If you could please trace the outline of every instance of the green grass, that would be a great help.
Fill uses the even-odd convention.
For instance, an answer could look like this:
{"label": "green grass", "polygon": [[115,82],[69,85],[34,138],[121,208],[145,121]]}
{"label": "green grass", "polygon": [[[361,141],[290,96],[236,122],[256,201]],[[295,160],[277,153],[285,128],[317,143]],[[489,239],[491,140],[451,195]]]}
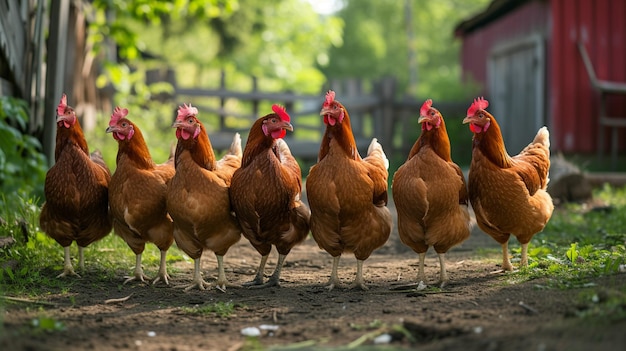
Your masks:
{"label": "green grass", "polygon": [[[0,295],[35,297],[55,291],[70,291],[75,283],[73,279],[57,279],[56,276],[63,270],[63,248],[40,230],[39,225],[40,208],[35,199],[26,200],[17,198],[11,201],[11,206],[7,205],[0,209],[0,216],[7,222],[0,227],[0,236],[13,236],[17,243],[8,247],[0,249]],[[85,269],[88,274],[97,276],[97,281],[106,284],[132,272],[136,256],[123,240],[112,232],[103,239],[88,246],[85,250]],[[151,277],[157,273],[161,253],[153,244],[147,243],[142,259],[146,274]],[[171,267],[172,263],[190,259],[174,245],[168,251],[167,260],[170,273],[174,273]],[[81,274],[78,264],[78,248],[75,243],[71,247],[72,263],[77,273]]]}
{"label": "green grass", "polygon": [[[512,285],[527,281],[535,281],[535,289],[547,289],[580,290],[578,301],[578,315],[583,318],[594,317],[603,317],[619,319],[626,317],[626,287],[609,288],[596,283],[598,278],[605,277],[610,283],[616,275],[623,271],[626,264],[626,187],[616,189],[608,186],[594,190],[594,199],[607,205],[594,208],[587,204],[569,204],[555,210],[551,219],[543,231],[534,237],[529,247],[529,266],[507,276],[507,282]],[[520,248],[516,246],[512,250],[514,257],[519,257]]]}
{"label": "green grass", "polygon": [[[568,204],[561,208],[557,208],[542,233],[537,234],[533,239],[529,248],[529,267],[518,272],[519,278],[526,279],[547,278],[547,287],[570,288],[585,286],[591,278],[616,274],[620,266],[626,263],[626,187],[617,189],[606,186],[595,191],[594,198],[603,202],[607,205],[594,208],[587,204]],[[514,254],[519,254],[519,247],[512,250]]]}
{"label": "green grass", "polygon": [[182,307],[181,311],[187,314],[195,315],[210,316],[216,316],[220,318],[227,318],[233,315],[236,308],[243,307],[233,303],[232,301],[226,302],[222,302],[220,301],[213,304],[195,306],[193,307]]}

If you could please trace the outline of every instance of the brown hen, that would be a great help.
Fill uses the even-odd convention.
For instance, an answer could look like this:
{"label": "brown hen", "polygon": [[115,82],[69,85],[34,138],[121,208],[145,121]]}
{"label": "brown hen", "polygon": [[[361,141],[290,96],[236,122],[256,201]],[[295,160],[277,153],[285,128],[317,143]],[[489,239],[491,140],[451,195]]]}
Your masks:
{"label": "brown hen", "polygon": [[351,128],[349,115],[346,109],[340,102],[335,100],[335,93],[329,90],[320,113],[323,118],[326,128],[321,144],[317,162],[311,169],[306,181],[306,190],[311,212],[310,226],[312,234],[318,245],[333,257],[333,265],[328,288],[330,290],[339,285],[337,270],[341,254],[345,252],[353,252],[357,260],[357,270],[354,286],[363,289],[367,289],[363,278],[362,269],[363,263],[374,250],[384,245],[389,238],[392,227],[392,217],[387,207],[388,195],[388,161],[381,145],[374,138],[369,146],[366,158],[362,159],[359,154]]}
{"label": "brown hen", "polygon": [[440,287],[444,286],[448,279],[445,262],[445,254],[449,249],[467,239],[470,234],[467,185],[461,169],[451,159],[450,143],[443,117],[439,111],[432,106],[432,100],[427,100],[421,107],[418,121],[421,125],[421,134],[413,146],[406,161],[394,174],[392,186],[393,199],[398,213],[398,228],[401,241],[419,254],[418,280],[425,283],[424,262],[427,250],[432,246],[438,254],[440,263]]}
{"label": "brown hen", "polygon": [[545,126],[540,129],[532,142],[517,155],[511,158],[506,150],[500,128],[495,118],[485,110],[488,106],[488,101],[478,97],[468,109],[467,116],[462,123],[470,123],[470,130],[474,133],[472,157],[469,173],[468,188],[470,201],[480,228],[501,244],[503,258],[502,269],[513,270],[508,253],[508,242],[510,235],[514,235],[522,245],[521,266],[528,266],[527,254],[528,244],[536,233],[541,232],[550,218],[554,208],[551,196],[547,193],[548,173],[550,167],[549,132]]}
{"label": "brown hen", "polygon": [[[273,113],[257,119],[251,128],[243,155],[242,166],[234,173],[230,189],[231,202],[244,235],[262,257],[255,279],[248,284],[264,287],[279,285],[281,271],[285,258],[293,247],[305,239],[309,231],[310,210],[301,200],[302,183],[300,167],[283,138],[287,130],[293,131],[289,116],[283,108],[274,104]],[[263,284],[263,272],[273,244],[280,255],[274,272],[267,283]]]}
{"label": "brown hen", "polygon": [[57,125],[55,155],[55,163],[47,172],[44,188],[46,200],[41,211],[40,220],[41,229],[64,248],[64,270],[58,277],[73,275],[78,276],[73,269],[70,256],[70,245],[75,240],[79,250],[79,267],[84,271],[84,248],[110,233],[112,227],[108,204],[108,187],[111,177],[110,172],[100,154],[96,152],[89,155],[88,146],[81,127],[73,108],[67,105],[67,98],[64,93],[57,108]]}
{"label": "brown hen", "polygon": [[221,160],[217,161],[204,125],[197,118],[198,110],[190,105],[185,105],[179,108],[177,117],[172,127],[176,128],[177,144],[175,160],[176,173],[168,186],[167,209],[174,222],[174,238],[178,247],[194,260],[194,271],[192,284],[186,287],[186,290],[196,287],[203,291],[208,285],[201,276],[201,257],[204,249],[213,251],[217,257],[218,267],[218,277],[216,287],[223,291],[228,283],[224,271],[223,257],[231,246],[238,242],[241,236],[241,229],[232,211],[229,195],[229,188],[233,174],[241,165],[242,152],[240,135],[236,134],[229,150]]}
{"label": "brown hen", "polygon": [[113,137],[118,143],[117,168],[111,179],[109,190],[109,200],[115,233],[119,235],[128,245],[136,255],[136,262],[133,276],[128,277],[124,283],[134,280],[144,281],[148,279],[144,272],[141,264],[142,256],[146,242],[154,243],[161,252],[160,264],[158,274],[152,284],[162,281],[169,285],[169,277],[166,266],[166,258],[167,252],[173,242],[173,226],[172,221],[166,210],[166,197],[168,184],[175,173],[172,154],[167,163],[158,165],[154,163],[140,129],[131,121],[127,118],[128,110],[117,107],[111,117],[106,133],[112,133]]}

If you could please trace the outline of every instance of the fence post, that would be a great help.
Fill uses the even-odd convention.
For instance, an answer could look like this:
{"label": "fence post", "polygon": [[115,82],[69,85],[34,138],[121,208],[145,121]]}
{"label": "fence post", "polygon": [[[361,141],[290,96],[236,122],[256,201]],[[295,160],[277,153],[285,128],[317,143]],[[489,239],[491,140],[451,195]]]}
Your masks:
{"label": "fence post", "polygon": [[[49,28],[50,33],[47,46],[48,51],[47,58],[45,105],[44,125],[43,146],[44,152],[48,159],[48,163],[51,167],[55,161],[55,148],[56,126],[54,112],[64,90],[69,88],[64,86],[66,50],[70,4],[70,0],[52,1]],[[66,93],[71,96],[71,90]]]}
{"label": "fence post", "polygon": [[[219,130],[221,131],[225,130],[225,108],[226,100],[223,96],[220,99],[220,107],[221,111],[219,113]],[[220,89],[225,92],[226,88],[225,75],[225,71],[222,69],[220,72]]]}
{"label": "fence post", "polygon": [[[260,101],[256,98],[255,97],[252,101],[252,113],[253,117],[252,124],[259,116],[259,105]],[[258,91],[258,81],[256,76],[251,76],[252,82],[252,92],[255,93]]]}
{"label": "fence post", "polygon": [[393,129],[395,124],[394,107],[395,90],[396,84],[394,77],[388,77],[382,79],[379,86],[380,91],[379,94],[381,98],[381,116],[378,120],[380,125],[376,126],[376,130],[381,130],[382,134],[380,137],[381,144],[386,151],[390,153],[393,152]]}

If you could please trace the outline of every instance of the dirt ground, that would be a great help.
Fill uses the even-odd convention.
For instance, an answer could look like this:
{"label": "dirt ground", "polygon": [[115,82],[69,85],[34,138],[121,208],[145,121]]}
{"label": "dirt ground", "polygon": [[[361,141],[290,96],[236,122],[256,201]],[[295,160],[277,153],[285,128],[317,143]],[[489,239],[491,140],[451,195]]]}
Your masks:
{"label": "dirt ground", "polygon": [[[394,286],[414,282],[417,274],[417,255],[401,244],[395,231],[386,245],[377,251],[364,264],[364,275],[370,289],[366,291],[337,288],[329,292],[325,288],[331,270],[331,258],[309,238],[289,254],[281,279],[281,286],[257,290],[230,286],[225,293],[215,290],[185,292],[177,287],[192,280],[193,263],[179,262],[169,269],[172,275],[171,286],[150,286],[139,283],[121,284],[124,272],[119,271],[115,280],[104,282],[86,274],[68,291],[52,291],[44,301],[52,305],[39,305],[21,303],[5,303],[0,330],[0,350],[236,350],[281,348],[286,349],[401,349],[417,347],[422,350],[622,350],[626,344],[626,320],[610,321],[582,319],[576,312],[582,309],[580,297],[585,289],[562,290],[537,288],[546,282],[538,280],[512,284],[511,275],[492,274],[498,267],[500,256],[497,251],[487,257],[480,248],[500,248],[493,240],[476,229],[469,240],[449,252],[447,258],[450,283],[441,291],[430,289],[423,291],[391,290]],[[227,276],[233,285],[251,281],[260,257],[243,238],[226,256]],[[234,303],[234,311],[222,318],[215,313],[189,314],[189,308],[213,305],[217,302]],[[353,281],[356,268],[355,257],[347,254],[342,257],[339,274],[346,287]],[[626,273],[596,280],[596,289],[625,289]],[[63,330],[41,331],[32,326],[32,320],[43,315],[63,323]],[[435,252],[429,252],[426,262],[427,283],[434,284],[438,278],[439,266]],[[217,274],[215,256],[207,251],[202,260],[205,279],[214,282]],[[242,328],[260,327],[260,337],[242,336]],[[266,268],[266,275],[271,274],[277,257],[273,252]],[[381,334],[388,338],[389,344],[375,345],[373,339]],[[125,302],[105,303],[107,299],[129,297]],[[154,274],[157,267],[145,267],[148,274]],[[49,270],[50,277],[59,273]]]}

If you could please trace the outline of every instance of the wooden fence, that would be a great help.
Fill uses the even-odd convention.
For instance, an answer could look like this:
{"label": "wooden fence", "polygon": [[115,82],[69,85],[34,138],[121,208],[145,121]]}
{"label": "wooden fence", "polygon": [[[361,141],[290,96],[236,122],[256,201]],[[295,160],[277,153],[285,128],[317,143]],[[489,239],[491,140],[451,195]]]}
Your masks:
{"label": "wooden fence", "polygon": [[[235,132],[239,132],[245,142],[249,128],[256,119],[270,112],[270,105],[276,102],[285,106],[292,119],[295,133],[288,133],[285,139],[288,143],[294,155],[306,163],[316,162],[321,140],[325,127],[319,114],[327,88],[317,94],[275,93],[262,92],[257,89],[256,79],[252,77],[251,92],[232,91],[225,86],[225,78],[222,73],[219,89],[180,88],[176,87],[174,99],[177,104],[190,103],[197,107],[206,126],[214,148],[220,150],[228,149]],[[423,101],[412,99],[397,99],[396,94],[396,81],[392,78],[386,78],[370,84],[358,79],[351,79],[330,82],[328,88],[336,92],[338,100],[342,102],[350,114],[353,131],[361,156],[365,155],[372,138],[376,137],[382,145],[388,156],[397,155],[401,158],[405,158],[420,132],[416,120]],[[460,128],[460,122],[467,107],[467,102],[449,102],[437,101],[436,106],[452,125],[447,125],[449,131]],[[471,154],[470,134],[466,133],[466,138],[453,147],[453,159],[466,158]],[[167,80],[176,86],[171,75]],[[148,78],[149,83],[155,78]]]}
{"label": "wooden fence", "polygon": [[[176,88],[174,99],[177,104],[191,103],[198,108],[207,128],[212,143],[215,149],[227,149],[235,132],[239,132],[245,142],[249,128],[257,118],[271,112],[270,106],[274,103],[283,105],[291,117],[295,133],[288,133],[285,139],[288,143],[294,156],[309,161],[316,161],[321,139],[325,127],[319,114],[324,97],[324,91],[319,94],[275,93],[262,92],[258,90],[256,78],[252,78],[252,90],[248,92],[231,91],[226,88],[224,74],[218,89]],[[363,81],[354,79],[342,81],[332,82],[329,87],[337,93],[337,99],[347,107],[351,119],[353,131],[359,150],[363,156],[373,136],[378,138],[384,147],[391,147],[393,128],[393,118],[388,118],[392,113],[395,82],[391,79],[383,80],[366,89]]]}

